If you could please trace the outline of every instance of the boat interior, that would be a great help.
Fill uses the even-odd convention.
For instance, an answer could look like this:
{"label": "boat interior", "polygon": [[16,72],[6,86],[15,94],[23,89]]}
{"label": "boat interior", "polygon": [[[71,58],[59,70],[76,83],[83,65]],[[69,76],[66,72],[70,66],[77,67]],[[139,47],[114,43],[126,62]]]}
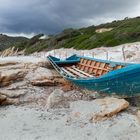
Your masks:
{"label": "boat interior", "polygon": [[74,64],[70,64],[64,65],[64,64],[60,66],[63,71],[69,75],[76,78],[82,78],[87,79],[85,78],[99,77],[109,72],[110,71],[122,68],[123,67],[125,66],[118,64],[113,65],[115,66],[111,66],[110,63],[102,62],[97,61],[83,58],[80,58],[80,62]]}

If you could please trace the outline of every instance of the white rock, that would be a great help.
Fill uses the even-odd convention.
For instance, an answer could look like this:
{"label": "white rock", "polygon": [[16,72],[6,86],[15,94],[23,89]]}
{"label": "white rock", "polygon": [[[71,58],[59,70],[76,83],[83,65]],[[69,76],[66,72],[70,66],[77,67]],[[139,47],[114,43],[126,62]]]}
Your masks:
{"label": "white rock", "polygon": [[2,71],[0,74],[0,86],[6,86],[11,84],[16,81],[23,80],[23,79],[25,76],[27,72],[27,71],[23,69],[24,70],[18,69],[10,69],[12,70]]}
{"label": "white rock", "polygon": [[86,119],[92,121],[96,121],[100,120],[105,119],[108,117],[115,115],[119,112],[125,109],[129,106],[129,103],[123,99],[119,99],[110,97],[111,98],[107,97],[109,98],[99,99],[97,99],[93,101],[78,101],[71,103],[72,115],[72,117],[81,118]]}
{"label": "white rock", "polygon": [[50,95],[47,100],[47,107],[50,108],[58,108],[65,107],[69,107],[69,103],[68,102],[64,96],[64,92],[62,90],[58,89],[57,89],[53,91]]}
{"label": "white rock", "polygon": [[50,70],[46,68],[39,67],[34,71],[28,71],[30,72],[26,75],[26,79],[28,79],[30,81],[37,80],[41,80],[42,78],[42,80],[46,79],[50,79],[54,78],[54,74],[53,74],[52,70]]}

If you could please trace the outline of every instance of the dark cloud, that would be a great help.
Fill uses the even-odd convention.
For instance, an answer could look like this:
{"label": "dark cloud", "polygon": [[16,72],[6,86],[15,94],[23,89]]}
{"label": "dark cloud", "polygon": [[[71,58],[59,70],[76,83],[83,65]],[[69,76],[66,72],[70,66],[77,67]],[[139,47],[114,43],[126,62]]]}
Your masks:
{"label": "dark cloud", "polygon": [[129,1],[127,0],[26,0],[22,1],[16,0],[0,0],[0,32],[17,33],[38,33],[42,32],[47,34],[54,33],[60,31],[65,28],[72,27],[79,27],[86,26],[94,24],[99,24],[99,23],[108,21],[116,19],[123,18],[126,16],[137,16],[139,13],[140,1],[138,0]]}

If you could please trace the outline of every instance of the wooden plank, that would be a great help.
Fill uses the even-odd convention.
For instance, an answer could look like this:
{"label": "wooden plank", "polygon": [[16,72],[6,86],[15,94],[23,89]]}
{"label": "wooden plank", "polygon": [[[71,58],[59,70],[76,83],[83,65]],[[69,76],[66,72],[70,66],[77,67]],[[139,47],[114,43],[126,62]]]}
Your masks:
{"label": "wooden plank", "polygon": [[[102,63],[101,67],[102,65],[102,68],[105,68],[106,63]],[[105,74],[107,72],[103,70],[102,71],[101,75]]]}
{"label": "wooden plank", "polygon": [[[80,60],[80,63],[83,63],[84,61],[84,59],[82,57]],[[78,65],[81,70],[82,65]]]}
{"label": "wooden plank", "polygon": [[75,70],[78,71],[83,74],[89,77],[93,77],[94,76],[87,73],[85,73],[85,72],[78,69],[74,67],[71,67]]}
{"label": "wooden plank", "polygon": [[[78,70],[80,70],[79,73],[81,71],[86,73],[93,74],[99,76],[104,74],[111,70],[113,70],[113,69],[111,66],[110,68],[108,63],[98,62],[93,60],[83,59],[82,60],[78,65]],[[114,68],[115,69],[116,69],[123,68],[121,67],[123,66],[119,65]]]}
{"label": "wooden plank", "polygon": [[92,73],[94,65],[95,65],[96,61],[92,61],[91,63],[91,67],[89,69],[89,73]]}
{"label": "wooden plank", "polygon": [[106,63],[101,63],[100,67],[103,68],[105,67]]}
{"label": "wooden plank", "polygon": [[[91,65],[92,63],[92,61],[90,60],[88,65]],[[89,66],[88,69],[87,74],[89,72],[91,68]]]}
{"label": "wooden plank", "polygon": [[100,69],[101,62],[97,62],[96,67],[98,67],[95,73],[96,73],[97,76],[101,76],[100,75],[103,69],[101,67]]}
{"label": "wooden plank", "polygon": [[82,62],[79,63],[82,64],[80,69],[83,70],[84,70],[85,64],[85,60],[84,58]]}
{"label": "wooden plank", "polygon": [[64,68],[60,68],[69,75],[75,77],[77,77],[71,73]]}
{"label": "wooden plank", "polygon": [[65,67],[65,68],[73,73],[74,73],[80,77],[85,78],[86,78],[88,77],[76,71],[69,67]]}
{"label": "wooden plank", "polygon": [[93,71],[92,71],[97,77],[97,73],[96,75],[98,68],[99,67],[97,67],[99,63],[96,61],[95,65],[93,67]]}
{"label": "wooden plank", "polygon": [[87,66],[87,61],[89,60],[85,59],[84,58],[83,69],[82,69],[84,72]]}
{"label": "wooden plank", "polygon": [[96,73],[98,76],[101,76],[103,71],[104,70],[98,69]]}
{"label": "wooden plank", "polygon": [[80,61],[82,64],[84,60],[84,58],[81,58]]}
{"label": "wooden plank", "polygon": [[98,69],[97,73],[100,77],[102,75],[104,66],[105,66],[106,63],[103,63],[101,62],[99,67],[103,69],[99,69]]}
{"label": "wooden plank", "polygon": [[88,71],[90,67],[88,67],[90,64],[91,60],[88,60],[86,64],[87,65],[85,69],[85,72],[89,72]]}
{"label": "wooden plank", "polygon": [[[108,69],[102,68],[95,66],[89,66],[91,65],[87,66],[95,69],[101,69],[107,71],[108,71]],[[84,64],[79,64],[82,65]]]}
{"label": "wooden plank", "polygon": [[103,71],[102,75],[107,73],[107,71]]}
{"label": "wooden plank", "polygon": [[[88,65],[91,65],[93,61],[91,60],[90,60]],[[92,68],[88,67],[88,69],[87,73],[91,71],[89,70]]]}
{"label": "wooden plank", "polygon": [[109,64],[106,63],[104,68],[107,69],[108,69]]}

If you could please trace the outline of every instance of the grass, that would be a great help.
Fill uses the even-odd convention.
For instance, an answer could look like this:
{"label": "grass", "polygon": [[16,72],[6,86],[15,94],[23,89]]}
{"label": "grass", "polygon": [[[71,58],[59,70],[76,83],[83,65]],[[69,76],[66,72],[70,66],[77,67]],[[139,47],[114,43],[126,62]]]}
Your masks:
{"label": "grass", "polygon": [[[26,48],[26,53],[31,53],[41,51],[48,48],[50,49],[57,48],[62,48],[60,47],[66,48],[85,49],[91,49],[103,46],[110,47],[126,43],[137,42],[135,41],[140,41],[140,17],[136,17],[138,18],[133,18],[116,21],[114,21],[110,23],[102,24],[98,26],[91,26],[86,28],[76,29],[77,30],[72,29],[66,30],[61,33],[57,35],[58,38],[58,35],[60,39],[56,38],[56,36],[53,36],[48,40],[39,40],[38,37],[40,36],[36,36],[27,42],[24,42],[16,46],[20,49],[22,49]],[[96,29],[100,29],[101,28],[113,28],[113,30],[106,32],[100,33],[96,33]]]}

